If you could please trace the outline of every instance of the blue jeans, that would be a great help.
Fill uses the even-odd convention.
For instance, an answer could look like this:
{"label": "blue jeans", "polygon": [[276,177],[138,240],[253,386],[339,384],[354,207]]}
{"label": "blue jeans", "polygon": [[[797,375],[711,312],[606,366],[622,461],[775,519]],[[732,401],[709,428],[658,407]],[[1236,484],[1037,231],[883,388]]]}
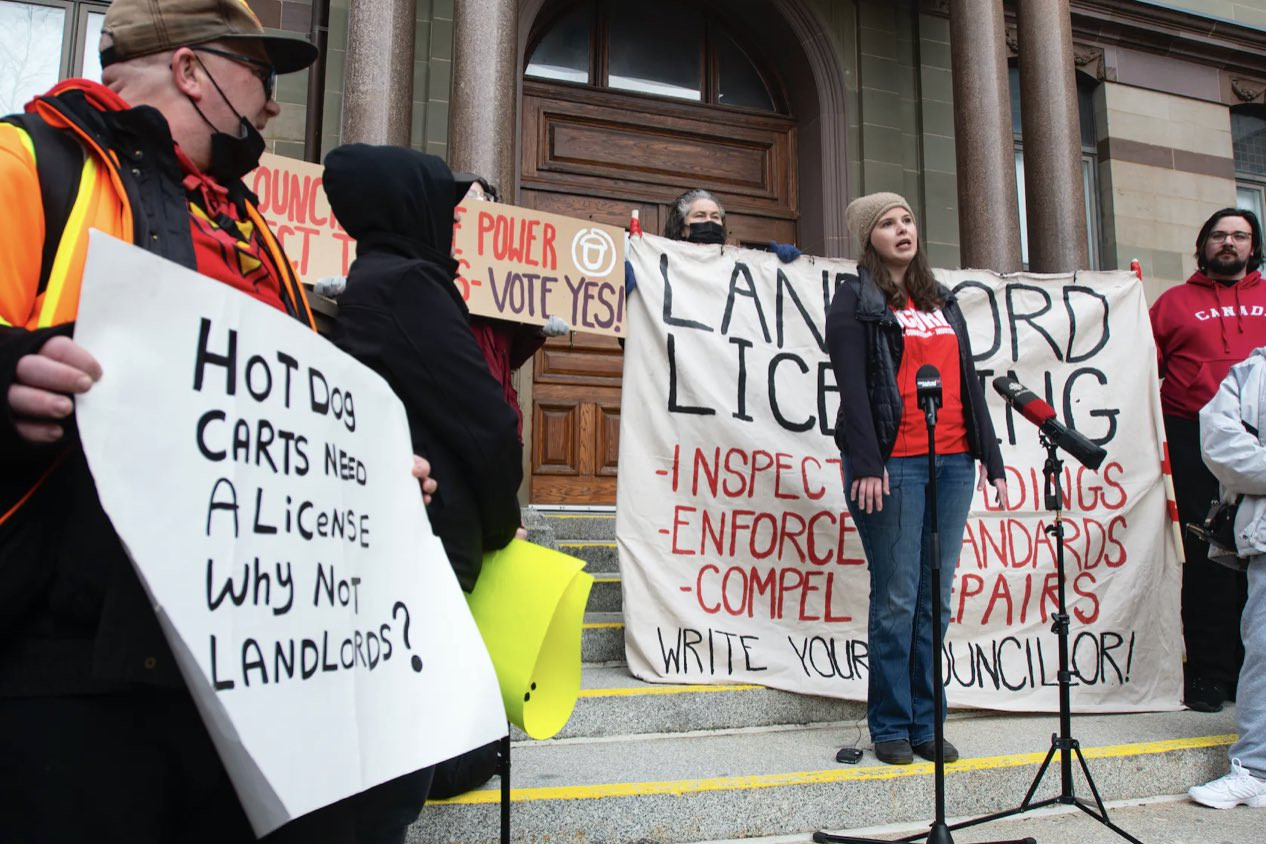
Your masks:
{"label": "blue jeans", "polygon": [[[863,546],[870,572],[869,643],[868,725],[873,742],[907,739],[914,745],[934,739],[935,717],[944,719],[946,710],[934,714],[933,684],[931,563],[930,559],[931,515],[926,498],[929,484],[928,455],[890,458],[886,463],[891,493],[883,499],[883,510],[865,514],[850,498],[848,506]],[[936,457],[937,511],[941,561],[942,635],[948,627],[953,579],[975,483],[975,461],[968,453]],[[846,495],[854,478],[844,459]]]}

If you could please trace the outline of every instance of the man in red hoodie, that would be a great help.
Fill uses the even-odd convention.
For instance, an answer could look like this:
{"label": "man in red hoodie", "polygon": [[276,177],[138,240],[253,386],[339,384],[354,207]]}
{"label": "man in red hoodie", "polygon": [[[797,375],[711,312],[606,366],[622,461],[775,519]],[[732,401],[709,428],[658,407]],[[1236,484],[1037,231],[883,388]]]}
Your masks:
{"label": "man in red hoodie", "polygon": [[[1149,311],[1157,348],[1162,406],[1179,515],[1183,524],[1202,521],[1218,491],[1218,484],[1201,460],[1198,412],[1212,397],[1232,365],[1246,358],[1253,349],[1266,344],[1266,288],[1258,271],[1262,258],[1262,229],[1253,212],[1228,207],[1213,214],[1202,226],[1196,241],[1197,270],[1186,283],[1163,292]],[[1227,699],[1233,700],[1243,652],[1238,626],[1247,592],[1245,575],[1209,561],[1207,545],[1184,531],[1185,564],[1183,577],[1182,612],[1186,650],[1185,703],[1193,710],[1216,713]]]}

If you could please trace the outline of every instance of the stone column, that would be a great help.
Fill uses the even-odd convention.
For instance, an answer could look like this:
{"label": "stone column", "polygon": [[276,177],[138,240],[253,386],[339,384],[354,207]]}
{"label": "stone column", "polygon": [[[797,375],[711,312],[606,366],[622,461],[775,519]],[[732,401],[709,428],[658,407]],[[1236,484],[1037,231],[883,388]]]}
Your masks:
{"label": "stone column", "polygon": [[1002,0],[950,0],[950,26],[960,238],[961,266],[1000,271],[1015,271],[1021,269],[1018,201],[1015,179]]}
{"label": "stone column", "polygon": [[415,0],[358,0],[349,4],[347,52],[345,62],[342,120],[342,141],[410,146],[416,5]]}
{"label": "stone column", "polygon": [[1017,5],[1021,110],[1025,174],[1029,269],[1035,272],[1069,272],[1089,266],[1077,91],[1068,0],[1025,0]]}
{"label": "stone column", "polygon": [[504,201],[514,202],[516,198],[516,137],[519,45],[517,0],[457,0],[454,10],[453,37],[452,86],[449,115],[448,160],[453,170],[477,173],[494,182]]}

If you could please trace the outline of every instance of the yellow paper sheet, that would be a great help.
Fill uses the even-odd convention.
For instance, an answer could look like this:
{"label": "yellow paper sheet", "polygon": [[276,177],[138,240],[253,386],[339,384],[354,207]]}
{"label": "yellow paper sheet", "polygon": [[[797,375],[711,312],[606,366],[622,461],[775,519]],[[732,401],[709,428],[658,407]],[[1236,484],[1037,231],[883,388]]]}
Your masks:
{"label": "yellow paper sheet", "polygon": [[505,548],[486,555],[475,589],[466,598],[492,659],[497,674],[508,719],[534,739],[552,738],[567,723],[576,701],[580,684],[580,645],[582,621],[593,577],[583,571],[583,560],[521,540],[515,540]]}

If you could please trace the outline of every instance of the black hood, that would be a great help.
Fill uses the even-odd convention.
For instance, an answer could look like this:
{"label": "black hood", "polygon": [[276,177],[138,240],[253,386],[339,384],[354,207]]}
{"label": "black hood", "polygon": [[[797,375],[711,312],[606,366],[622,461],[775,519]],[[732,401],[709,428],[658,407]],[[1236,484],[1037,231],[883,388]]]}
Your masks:
{"label": "black hood", "polygon": [[454,177],[444,159],[405,147],[347,144],[335,148],[325,158],[324,187],[332,210],[340,224],[357,242],[358,255],[372,249],[385,249],[408,257],[426,259],[452,271],[457,267],[450,254],[453,231],[453,215],[456,202]]}

